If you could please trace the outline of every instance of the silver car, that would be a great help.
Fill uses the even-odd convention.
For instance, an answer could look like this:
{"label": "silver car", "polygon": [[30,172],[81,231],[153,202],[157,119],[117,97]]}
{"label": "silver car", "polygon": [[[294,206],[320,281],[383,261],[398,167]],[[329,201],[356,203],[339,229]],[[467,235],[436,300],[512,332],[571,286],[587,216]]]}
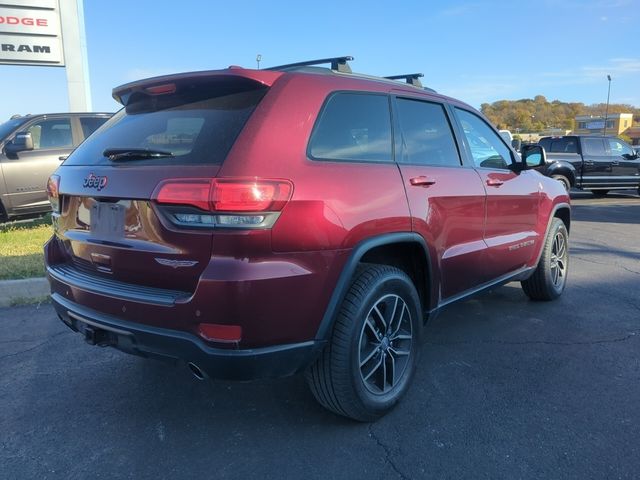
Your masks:
{"label": "silver car", "polygon": [[0,222],[15,216],[42,213],[50,210],[46,189],[47,180],[52,173],[69,154],[76,147],[111,117],[111,113],[64,113],[60,114],[50,114],[15,116],[0,125]]}

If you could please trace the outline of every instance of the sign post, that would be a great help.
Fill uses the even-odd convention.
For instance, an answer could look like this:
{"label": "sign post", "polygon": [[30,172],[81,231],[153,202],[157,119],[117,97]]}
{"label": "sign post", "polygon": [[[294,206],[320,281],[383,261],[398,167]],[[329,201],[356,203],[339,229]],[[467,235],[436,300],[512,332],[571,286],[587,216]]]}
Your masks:
{"label": "sign post", "polygon": [[87,60],[83,10],[83,0],[0,0],[0,64],[11,65],[49,66],[66,67],[70,111],[92,111]]}
{"label": "sign post", "polygon": [[61,16],[63,37],[70,111],[80,111],[87,112],[92,110],[86,43],[83,8],[83,0],[61,0]]}

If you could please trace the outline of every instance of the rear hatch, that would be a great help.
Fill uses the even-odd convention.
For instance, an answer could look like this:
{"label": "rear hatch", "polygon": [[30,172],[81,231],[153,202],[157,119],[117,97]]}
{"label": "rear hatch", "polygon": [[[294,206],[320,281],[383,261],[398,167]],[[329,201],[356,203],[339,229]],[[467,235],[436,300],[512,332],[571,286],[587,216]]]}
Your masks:
{"label": "rear hatch", "polygon": [[[157,288],[187,294],[193,293],[202,272],[209,262],[212,250],[213,230],[192,202],[181,210],[181,218],[154,201],[166,179],[183,181],[195,190],[213,180],[244,126],[278,74],[273,72],[262,72],[225,70],[163,77],[126,85],[114,90],[114,97],[126,106],[73,152],[52,178],[58,183],[59,213],[54,215],[56,234],[63,254],[58,264],[49,266],[66,275],[94,279],[93,285],[134,285],[149,289]],[[189,223],[194,217],[203,221]]]}

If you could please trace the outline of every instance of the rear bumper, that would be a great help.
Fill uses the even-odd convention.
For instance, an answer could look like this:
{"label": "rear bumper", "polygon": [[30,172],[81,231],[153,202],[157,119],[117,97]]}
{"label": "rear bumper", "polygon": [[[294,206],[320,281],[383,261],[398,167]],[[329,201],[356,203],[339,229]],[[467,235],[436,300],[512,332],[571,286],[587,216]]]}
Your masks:
{"label": "rear bumper", "polygon": [[68,300],[56,293],[51,294],[54,307],[62,321],[73,330],[82,334],[89,343],[111,346],[127,353],[146,357],[194,363],[211,378],[231,380],[247,380],[288,376],[301,372],[314,361],[325,342],[313,341],[250,349],[227,349],[211,347],[198,337],[187,332],[161,328],[123,320],[82,306]]}

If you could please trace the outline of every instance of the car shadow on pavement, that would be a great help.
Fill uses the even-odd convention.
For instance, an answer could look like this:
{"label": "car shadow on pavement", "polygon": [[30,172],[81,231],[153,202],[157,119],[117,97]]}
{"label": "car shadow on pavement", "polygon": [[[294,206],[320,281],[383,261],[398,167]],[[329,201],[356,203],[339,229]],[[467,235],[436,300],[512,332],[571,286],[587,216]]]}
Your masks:
{"label": "car shadow on pavement", "polygon": [[572,220],[588,222],[620,223],[623,224],[640,224],[640,200],[626,198],[621,202],[630,201],[629,204],[618,203],[614,204],[572,204]]}

